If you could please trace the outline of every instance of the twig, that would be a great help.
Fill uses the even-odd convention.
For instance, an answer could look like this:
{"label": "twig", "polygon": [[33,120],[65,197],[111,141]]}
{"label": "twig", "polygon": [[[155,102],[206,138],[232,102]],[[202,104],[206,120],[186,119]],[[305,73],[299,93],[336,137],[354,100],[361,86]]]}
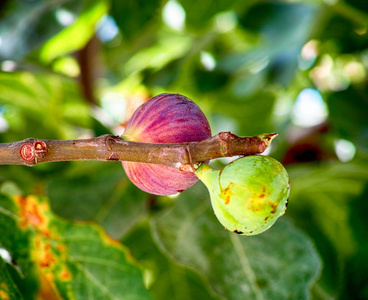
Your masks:
{"label": "twig", "polygon": [[203,141],[195,142],[167,144],[163,143],[142,143],[125,141],[118,136],[104,135],[95,138],[75,140],[43,140],[30,138],[16,142],[0,144],[0,165],[22,165],[33,166],[40,163],[63,161],[91,160],[114,161],[131,161],[156,164],[172,167],[184,171],[193,171],[193,166],[198,163],[221,157],[228,157],[240,155],[248,155],[259,154],[265,151],[273,139],[278,134],[264,134],[252,137],[239,137],[229,132],[222,132],[214,136]]}

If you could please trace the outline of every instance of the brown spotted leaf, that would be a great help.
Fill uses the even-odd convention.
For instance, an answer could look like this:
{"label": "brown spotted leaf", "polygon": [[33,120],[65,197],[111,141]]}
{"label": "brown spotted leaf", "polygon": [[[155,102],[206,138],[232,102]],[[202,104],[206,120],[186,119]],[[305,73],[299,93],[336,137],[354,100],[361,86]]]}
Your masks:
{"label": "brown spotted leaf", "polygon": [[8,250],[24,277],[31,273],[36,273],[39,287],[38,298],[52,299],[151,299],[148,291],[144,288],[142,275],[140,270],[134,263],[129,253],[121,244],[107,236],[103,230],[95,224],[82,222],[76,223],[67,222],[54,215],[50,210],[47,199],[32,196],[10,198],[0,195],[0,246]]}

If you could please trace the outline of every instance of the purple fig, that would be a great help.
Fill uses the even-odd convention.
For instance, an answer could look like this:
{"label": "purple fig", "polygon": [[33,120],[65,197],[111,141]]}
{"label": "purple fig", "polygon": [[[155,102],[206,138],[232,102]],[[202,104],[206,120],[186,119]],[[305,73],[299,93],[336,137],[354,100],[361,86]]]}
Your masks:
{"label": "purple fig", "polygon": [[[129,141],[152,143],[176,143],[200,141],[211,137],[211,132],[209,124],[205,116],[198,106],[190,99],[184,96],[177,94],[161,94],[152,98],[139,107],[128,122],[122,138]],[[198,179],[193,172],[185,172],[169,167],[158,165],[143,163],[122,161],[122,164],[127,175],[132,182],[141,189],[149,193],[159,195],[169,195],[177,193],[187,189],[197,182]]]}

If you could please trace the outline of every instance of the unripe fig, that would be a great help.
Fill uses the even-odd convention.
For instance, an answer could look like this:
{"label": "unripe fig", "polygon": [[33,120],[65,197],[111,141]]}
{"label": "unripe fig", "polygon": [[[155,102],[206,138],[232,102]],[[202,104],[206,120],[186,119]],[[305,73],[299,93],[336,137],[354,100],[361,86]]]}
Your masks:
{"label": "unripe fig", "polygon": [[[184,96],[177,94],[161,94],[152,98],[139,107],[128,122],[125,131],[122,136],[123,139],[130,141],[152,143],[176,143],[200,141],[211,137],[211,133],[209,124],[205,116],[198,106],[191,100]],[[175,194],[191,187],[198,179],[193,172],[185,172],[169,167],[145,163],[129,162],[124,161],[123,166],[127,175],[133,183],[141,189],[149,193],[159,195],[166,195]]]}
{"label": "unripe fig", "polygon": [[281,163],[271,157],[254,155],[241,158],[234,161],[220,170],[214,170],[206,164],[202,164],[195,173],[201,181],[205,184],[209,191],[212,205],[216,216],[222,225],[227,229],[238,234],[247,235],[255,235],[263,232],[272,226],[278,218],[285,212],[290,189],[289,178],[285,169]]}

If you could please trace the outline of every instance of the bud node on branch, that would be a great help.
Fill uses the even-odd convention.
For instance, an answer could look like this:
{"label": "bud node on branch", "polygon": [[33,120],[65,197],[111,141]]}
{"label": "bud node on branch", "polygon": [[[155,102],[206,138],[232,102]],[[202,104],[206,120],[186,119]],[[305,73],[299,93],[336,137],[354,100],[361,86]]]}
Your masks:
{"label": "bud node on branch", "polygon": [[23,160],[28,162],[34,160],[35,156],[33,144],[29,143],[25,143],[21,146],[20,151],[20,155]]}

